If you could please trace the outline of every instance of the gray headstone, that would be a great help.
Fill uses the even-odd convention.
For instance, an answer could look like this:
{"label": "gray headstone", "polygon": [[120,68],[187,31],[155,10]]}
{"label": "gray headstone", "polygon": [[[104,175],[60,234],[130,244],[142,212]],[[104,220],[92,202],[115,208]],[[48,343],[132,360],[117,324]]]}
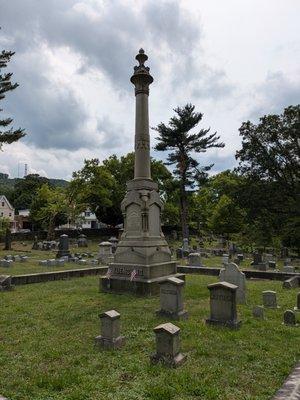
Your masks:
{"label": "gray headstone", "polygon": [[160,283],[160,310],[156,312],[156,314],[177,320],[180,319],[185,319],[188,317],[187,313],[184,309],[183,300],[183,291],[185,283],[184,281],[174,277],[171,277],[166,280]]}
{"label": "gray headstone", "polygon": [[240,327],[241,323],[237,318],[237,311],[236,292],[238,287],[234,285],[227,282],[221,282],[208,285],[208,289],[210,290],[210,318],[206,320],[206,324],[218,325],[222,325],[230,328],[237,329]]}
{"label": "gray headstone", "polygon": [[188,265],[191,266],[199,266],[200,268],[201,264],[201,257],[199,253],[195,252],[196,253],[190,253],[188,256]]}
{"label": "gray headstone", "polygon": [[69,239],[68,235],[64,234],[60,236],[59,240],[58,251],[56,255],[56,258],[62,258],[60,257],[66,256],[70,257],[69,243]]}
{"label": "gray headstone", "polygon": [[299,287],[300,280],[300,276],[294,276],[288,279],[283,282],[283,288],[286,289],[290,289],[294,288]]}
{"label": "gray headstone", "polygon": [[262,292],[263,300],[263,306],[267,308],[279,308],[277,304],[277,293],[274,291],[264,291]]}
{"label": "gray headstone", "polygon": [[246,278],[244,273],[239,270],[238,266],[234,263],[230,263],[228,264],[224,264],[225,268],[220,270],[219,280],[221,281],[230,283],[237,286],[236,297],[237,295],[237,303],[240,304],[245,304],[246,300]]}
{"label": "gray headstone", "polygon": [[264,308],[261,306],[254,306],[252,311],[253,317],[260,319],[264,319]]}
{"label": "gray headstone", "polygon": [[40,260],[39,263],[40,266],[48,266],[48,260]]}
{"label": "gray headstone", "polygon": [[87,235],[81,234],[80,234],[77,241],[78,247],[88,247],[88,242],[86,236]]}
{"label": "gray headstone", "polygon": [[180,328],[175,325],[171,323],[167,323],[156,326],[154,330],[156,338],[156,353],[150,357],[151,364],[156,364],[160,362],[167,366],[172,367],[178,367],[186,360],[186,356],[180,352]]}
{"label": "gray headstone", "polygon": [[290,310],[286,310],[284,313],[283,318],[283,322],[285,325],[294,326],[296,325],[296,316],[294,312],[295,311]]}
{"label": "gray headstone", "polygon": [[253,255],[253,265],[255,265],[259,264],[263,262],[262,258],[262,254],[261,254],[257,252],[256,251]]}
{"label": "gray headstone", "polygon": [[222,257],[222,264],[225,265],[229,263],[229,254],[223,254]]}
{"label": "gray headstone", "polygon": [[23,262],[21,263],[26,262],[27,262],[28,258],[28,256],[21,256],[20,258],[20,262]]}
{"label": "gray headstone", "polygon": [[105,242],[106,241],[99,243],[99,249],[98,258],[100,263],[102,264],[106,264],[109,262],[109,258],[112,254],[112,243],[108,242],[109,241]]}
{"label": "gray headstone", "polygon": [[13,265],[13,260],[9,259],[8,260],[4,259],[5,260],[0,260],[0,266],[3,267],[8,268]]}
{"label": "gray headstone", "polygon": [[183,252],[188,252],[189,250],[189,242],[188,238],[183,238],[183,244],[182,248]]}
{"label": "gray headstone", "polygon": [[297,300],[296,307],[294,307],[294,311],[300,312],[300,291],[297,295]]}
{"label": "gray headstone", "polygon": [[268,261],[268,267],[271,269],[276,269],[276,261],[270,261],[272,260]]}
{"label": "gray headstone", "polygon": [[116,310],[111,310],[100,314],[101,328],[101,335],[95,338],[95,342],[96,346],[105,348],[109,348],[113,349],[121,347],[125,342],[125,338],[122,336],[120,336],[120,315]]}

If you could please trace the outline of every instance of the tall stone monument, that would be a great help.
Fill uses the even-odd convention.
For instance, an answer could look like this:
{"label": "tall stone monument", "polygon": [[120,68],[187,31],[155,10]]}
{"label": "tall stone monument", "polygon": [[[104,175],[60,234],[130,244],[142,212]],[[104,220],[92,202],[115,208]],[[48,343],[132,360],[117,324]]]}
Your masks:
{"label": "tall stone monument", "polygon": [[135,156],[134,179],[127,183],[127,192],[121,204],[124,220],[124,230],[114,255],[114,260],[109,266],[109,275],[100,278],[102,290],[109,292],[131,292],[143,295],[155,294],[159,292],[159,283],[171,276],[184,279],[184,274],[176,274],[176,262],[171,260],[171,253],[161,229],[161,212],[163,208],[163,203],[159,196],[157,184],[151,179],[150,162],[150,145],[148,108],[149,86],[153,81],[153,77],[149,74],[149,67],[143,65],[148,58],[141,48],[136,58],[140,65],[134,67],[134,73],[130,79],[135,87],[136,106],[135,125]]}

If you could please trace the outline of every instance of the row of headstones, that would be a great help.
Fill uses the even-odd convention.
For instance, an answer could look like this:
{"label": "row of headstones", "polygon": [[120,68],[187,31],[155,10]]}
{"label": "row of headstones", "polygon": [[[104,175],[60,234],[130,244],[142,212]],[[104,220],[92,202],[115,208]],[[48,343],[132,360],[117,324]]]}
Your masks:
{"label": "row of headstones", "polygon": [[47,266],[45,267],[52,266],[64,266],[65,262],[71,262],[76,263],[80,265],[85,265],[89,262],[87,260],[75,257],[61,257],[63,258],[53,259],[40,260],[39,263],[40,266]]}
{"label": "row of headstones", "polygon": [[[153,329],[156,337],[156,353],[150,356],[150,362],[154,364],[161,362],[170,367],[176,367],[182,364],[185,360],[187,356],[180,352],[180,328],[171,323],[159,324]],[[125,343],[125,337],[120,334],[120,314],[115,310],[111,310],[100,314],[101,328],[101,334],[95,338],[95,344],[98,348],[111,349],[116,349],[122,347]]]}
{"label": "row of headstones", "polygon": [[[277,293],[274,291],[263,291],[262,295],[263,299],[263,306],[255,306],[252,311],[252,313],[255,318],[264,319],[264,308],[273,309],[279,309],[280,307],[277,302]],[[296,313],[300,313],[300,291],[297,295],[296,305],[293,310],[286,310],[283,315],[283,324],[291,326],[298,326],[297,321]]]}
{"label": "row of headstones", "polygon": [[12,255],[8,255],[3,258],[5,259],[1,259],[0,262],[0,267],[4,267],[8,268],[15,262],[27,262],[28,258],[28,256]]}

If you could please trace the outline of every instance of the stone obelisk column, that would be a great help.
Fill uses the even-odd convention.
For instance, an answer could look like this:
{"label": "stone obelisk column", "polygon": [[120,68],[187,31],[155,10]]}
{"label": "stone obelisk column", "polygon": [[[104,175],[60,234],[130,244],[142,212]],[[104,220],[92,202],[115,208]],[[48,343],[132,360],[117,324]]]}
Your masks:
{"label": "stone obelisk column", "polygon": [[183,274],[176,274],[176,262],[171,259],[171,253],[161,229],[161,214],[163,207],[163,203],[159,196],[157,184],[151,179],[150,164],[150,147],[148,107],[149,87],[153,80],[148,68],[144,64],[148,57],[141,48],[136,58],[140,64],[134,67],[134,73],[130,79],[135,87],[136,108],[135,123],[135,158],[134,179],[127,183],[127,192],[121,206],[124,218],[124,230],[114,255],[114,260],[109,266],[109,272],[107,276],[101,278],[101,285],[103,291],[116,293],[129,292],[145,295],[159,293],[159,283],[171,277],[184,278]]}
{"label": "stone obelisk column", "polygon": [[140,49],[139,53],[136,57],[140,65],[134,67],[134,73],[130,80],[135,86],[136,105],[135,126],[135,160],[134,179],[151,179],[150,162],[150,148],[149,125],[148,100],[149,92],[149,85],[153,82],[153,78],[149,72],[149,67],[145,67],[144,63],[148,58],[143,49]]}

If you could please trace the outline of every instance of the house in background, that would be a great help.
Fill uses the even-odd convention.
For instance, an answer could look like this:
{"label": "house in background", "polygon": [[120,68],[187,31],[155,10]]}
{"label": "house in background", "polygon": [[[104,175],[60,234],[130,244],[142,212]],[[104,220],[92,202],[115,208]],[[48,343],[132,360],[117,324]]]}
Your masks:
{"label": "house in background", "polygon": [[102,227],[107,226],[106,225],[99,222],[95,214],[89,209],[87,209],[79,215],[77,219],[75,224],[68,223],[63,225],[59,225],[58,229],[79,229],[77,228],[86,229],[98,229]]}
{"label": "house in background", "polygon": [[12,232],[15,232],[17,227],[15,219],[15,211],[14,209],[8,200],[5,195],[0,195],[0,217],[5,218],[7,218],[10,222],[10,228]]}

